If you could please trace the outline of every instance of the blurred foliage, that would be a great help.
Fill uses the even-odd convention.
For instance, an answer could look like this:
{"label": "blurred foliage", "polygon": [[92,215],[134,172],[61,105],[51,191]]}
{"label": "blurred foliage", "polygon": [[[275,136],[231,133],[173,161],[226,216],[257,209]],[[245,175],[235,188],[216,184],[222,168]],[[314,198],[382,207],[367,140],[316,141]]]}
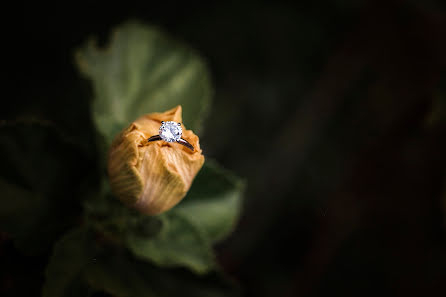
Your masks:
{"label": "blurred foliage", "polygon": [[241,203],[240,195],[243,185],[233,174],[221,168],[213,161],[208,160],[197,176],[192,187],[189,192],[186,201],[175,208],[175,212],[180,213],[202,229],[211,242],[215,243],[222,240],[231,232],[238,217]]}
{"label": "blurred foliage", "polygon": [[[192,50],[155,29],[135,22],[129,22],[117,29],[107,49],[98,49],[91,41],[77,53],[77,60],[82,73],[91,81],[94,93],[91,110],[99,134],[97,147],[88,152],[88,147],[76,143],[77,138],[71,138],[53,123],[41,120],[6,123],[0,127],[1,158],[0,185],[2,189],[0,214],[1,230],[6,232],[24,252],[46,252],[56,243],[48,264],[43,297],[88,296],[99,290],[117,296],[221,296],[227,291],[236,292],[218,271],[212,246],[228,235],[239,215],[242,183],[230,173],[222,169],[214,161],[207,161],[195,180],[189,193],[178,207],[158,216],[145,216],[125,207],[111,194],[101,161],[108,152],[102,141],[110,143],[113,137],[131,121],[146,113],[163,111],[179,104],[183,106],[186,125],[198,130],[210,100],[211,90],[209,76],[204,63]],[[96,155],[95,162],[87,157]],[[204,275],[196,278],[193,273]]]}
{"label": "blurred foliage", "polygon": [[199,278],[189,271],[181,269],[161,269],[149,263],[143,262],[131,255],[127,249],[118,246],[102,238],[98,238],[97,233],[87,228],[77,228],[67,233],[56,245],[46,273],[47,281],[43,290],[43,296],[89,296],[93,291],[107,292],[113,296],[216,296],[214,297],[233,295],[237,293],[232,284],[220,274],[216,272],[209,273]]}
{"label": "blurred foliage", "polygon": [[0,127],[0,154],[1,162],[0,181],[2,189],[0,215],[1,229],[9,233],[20,248],[27,253],[40,253],[50,249],[54,241],[79,218],[80,210],[80,201],[86,194],[88,186],[89,169],[86,156],[68,140],[53,126],[44,122],[29,121],[6,124]]}
{"label": "blurred foliage", "polygon": [[130,22],[122,26],[114,32],[108,49],[98,49],[95,41],[91,40],[87,45],[77,52],[77,60],[80,70],[85,76],[93,81],[95,97],[93,104],[93,117],[100,132],[105,136],[108,143],[126,126],[147,111],[165,111],[177,105],[184,105],[183,122],[192,130],[197,131],[208,107],[212,93],[208,72],[203,62],[193,50],[167,37],[161,32],[155,28],[145,26],[135,22]]}

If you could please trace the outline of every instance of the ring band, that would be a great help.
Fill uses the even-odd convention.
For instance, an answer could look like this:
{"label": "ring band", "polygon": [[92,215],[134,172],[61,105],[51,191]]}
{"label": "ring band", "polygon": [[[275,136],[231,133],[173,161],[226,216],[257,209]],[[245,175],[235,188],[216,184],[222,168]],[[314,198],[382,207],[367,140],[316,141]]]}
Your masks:
{"label": "ring band", "polygon": [[148,138],[148,142],[150,142],[162,140],[168,142],[176,142],[188,148],[193,151],[194,151],[194,147],[187,141],[185,139],[181,138],[182,134],[182,132],[181,123],[179,123],[172,121],[165,121],[167,122],[162,121],[159,130],[159,134],[157,135],[152,136]]}
{"label": "ring band", "polygon": [[[194,151],[194,147],[188,142],[182,138],[176,141],[176,142]],[[159,140],[163,140],[160,135],[153,135],[155,136],[151,136],[148,140],[148,142],[159,141]]]}

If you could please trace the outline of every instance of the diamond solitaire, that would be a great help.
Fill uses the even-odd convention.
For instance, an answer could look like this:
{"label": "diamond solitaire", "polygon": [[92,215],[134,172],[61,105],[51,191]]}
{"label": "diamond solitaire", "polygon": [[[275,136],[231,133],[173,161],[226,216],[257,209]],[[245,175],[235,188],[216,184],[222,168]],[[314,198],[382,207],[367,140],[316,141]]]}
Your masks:
{"label": "diamond solitaire", "polygon": [[147,142],[150,142],[162,140],[168,142],[176,142],[188,148],[193,151],[194,151],[194,147],[187,141],[185,139],[181,138],[182,134],[182,130],[181,123],[179,123],[172,121],[162,121],[159,130],[159,135],[155,135],[150,137]]}
{"label": "diamond solitaire", "polygon": [[159,129],[159,135],[161,139],[167,142],[175,142],[181,139],[182,133],[181,123],[179,123],[172,121],[165,121],[167,122],[162,122],[162,124],[160,128]]}

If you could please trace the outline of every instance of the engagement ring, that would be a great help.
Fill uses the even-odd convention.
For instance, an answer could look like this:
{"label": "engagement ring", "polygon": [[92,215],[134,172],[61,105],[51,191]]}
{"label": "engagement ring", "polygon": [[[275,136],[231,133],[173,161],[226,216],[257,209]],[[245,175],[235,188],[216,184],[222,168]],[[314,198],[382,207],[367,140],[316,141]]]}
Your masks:
{"label": "engagement ring", "polygon": [[194,151],[194,147],[188,142],[182,138],[181,139],[182,134],[182,130],[181,123],[179,123],[172,121],[162,121],[159,130],[159,135],[155,135],[148,138],[148,142],[156,141],[161,140],[168,142],[176,142]]}

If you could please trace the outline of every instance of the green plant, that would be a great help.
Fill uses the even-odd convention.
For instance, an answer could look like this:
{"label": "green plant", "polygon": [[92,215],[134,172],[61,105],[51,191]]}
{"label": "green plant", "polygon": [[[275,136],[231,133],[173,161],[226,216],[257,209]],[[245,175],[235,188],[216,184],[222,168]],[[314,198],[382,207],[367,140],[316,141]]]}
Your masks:
{"label": "green plant", "polygon": [[[39,119],[25,119],[4,123],[0,127],[1,188],[0,229],[10,236],[19,250],[26,254],[44,254],[52,250],[45,273],[43,297],[64,296],[90,296],[96,292],[105,292],[114,296],[223,296],[234,293],[231,283],[223,276],[216,263],[212,247],[230,233],[240,212],[240,202],[243,183],[210,159],[206,161],[185,198],[179,205],[161,215],[148,216],[126,207],[111,193],[106,174],[105,165],[108,148],[114,136],[133,120],[144,113],[162,111],[180,104],[183,108],[184,124],[198,132],[211,100],[212,90],[208,72],[204,63],[195,52],[156,29],[136,22],[128,22],[116,30],[108,47],[100,50],[92,40],[76,52],[76,60],[81,72],[91,83],[94,95],[91,104],[93,138],[73,137],[56,123]],[[88,123],[90,119],[78,119]],[[81,123],[78,127],[89,127]]]}

